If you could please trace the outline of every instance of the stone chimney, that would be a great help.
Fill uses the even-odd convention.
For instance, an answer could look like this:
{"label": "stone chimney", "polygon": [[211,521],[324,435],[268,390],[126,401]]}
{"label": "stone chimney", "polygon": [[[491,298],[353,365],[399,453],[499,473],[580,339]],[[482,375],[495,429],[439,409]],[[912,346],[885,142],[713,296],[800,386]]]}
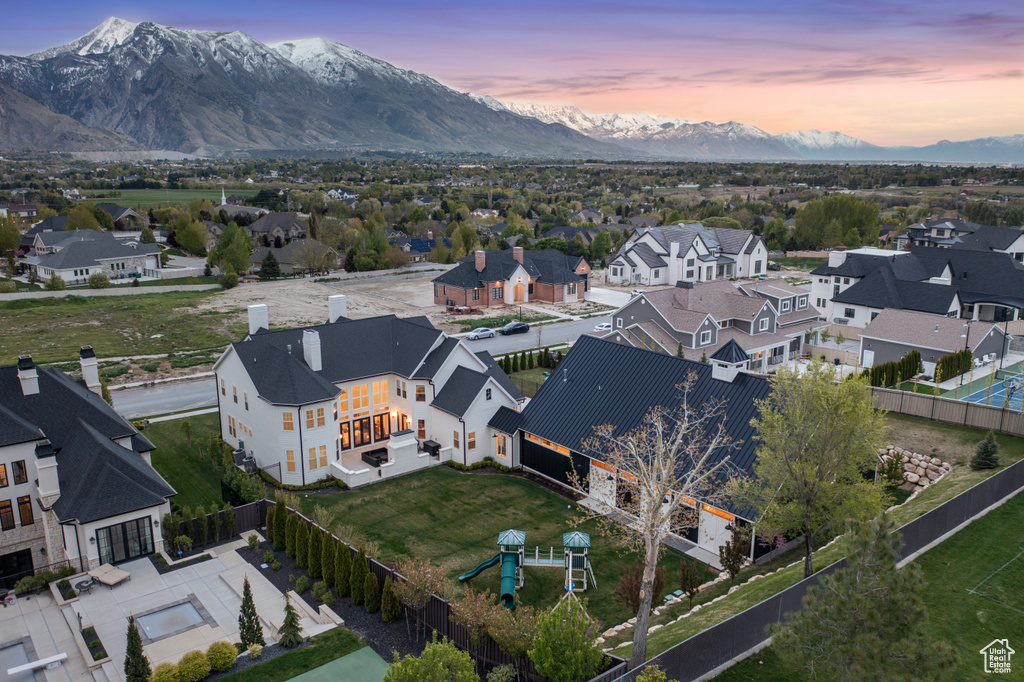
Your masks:
{"label": "stone chimney", "polygon": [[97,394],[101,394],[101,386],[98,369],[98,363],[94,352],[92,346],[84,346],[80,348],[80,363],[83,379],[88,389]]}
{"label": "stone chimney", "polygon": [[329,317],[329,323],[334,323],[340,318],[347,317],[347,295],[339,294],[341,295],[333,295],[328,297]]}
{"label": "stone chimney", "polygon": [[513,249],[513,258],[517,263],[523,264],[524,260],[524,251],[523,247],[515,246]]}
{"label": "stone chimney", "polygon": [[485,251],[481,250],[477,250],[475,253],[475,268],[477,272],[481,272],[485,269],[486,265],[486,255]]}
{"label": "stone chimney", "polygon": [[24,396],[39,394],[38,374],[34,363],[30,355],[19,356],[18,367],[18,375],[22,390]]}
{"label": "stone chimney", "polygon": [[303,356],[306,363],[313,371],[321,371],[322,367],[322,361],[320,340],[319,333],[314,330],[304,330],[302,343],[303,347]]}
{"label": "stone chimney", "polygon": [[256,304],[248,306],[248,314],[249,334],[253,336],[259,329],[269,330],[269,317],[268,306],[265,304]]}

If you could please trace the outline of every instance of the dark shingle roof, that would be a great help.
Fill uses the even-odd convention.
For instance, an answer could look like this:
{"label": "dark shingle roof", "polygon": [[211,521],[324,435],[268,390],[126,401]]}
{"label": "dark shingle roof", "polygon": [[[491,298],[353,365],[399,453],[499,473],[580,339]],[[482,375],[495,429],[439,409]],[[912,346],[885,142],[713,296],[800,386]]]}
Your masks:
{"label": "dark shingle roof", "polygon": [[504,433],[512,435],[521,428],[522,422],[522,414],[505,406],[503,406],[497,410],[488,423],[489,426]]}
{"label": "dark shingle roof", "polygon": [[449,337],[443,340],[424,360],[422,365],[417,369],[414,378],[432,379],[459,342],[457,338]]}
{"label": "dark shingle roof", "polygon": [[[457,266],[435,278],[433,282],[465,289],[480,287],[487,284],[507,280],[520,265],[513,257],[513,250],[485,250],[485,268],[478,273],[475,264],[475,253],[460,260]],[[551,284],[562,284],[583,281],[574,271],[583,258],[576,256],[568,256],[555,249],[548,249],[539,251],[524,251],[523,267],[530,277],[540,282]]]}
{"label": "dark shingle roof", "polygon": [[486,373],[491,377],[517,401],[522,401],[525,397],[515,385],[510,378],[498,365],[488,351],[481,351],[474,354],[487,366]]}
{"label": "dark shingle roof", "polygon": [[1006,249],[1023,234],[1020,229],[1015,228],[980,225],[974,233],[962,237],[961,243],[953,247],[972,250],[988,251],[998,249]]}
{"label": "dark shingle roof", "polygon": [[873,308],[890,308],[905,309],[944,315],[948,312],[957,294],[957,287],[914,280],[907,281],[897,279],[890,268],[882,268],[859,281],[832,298],[834,302],[861,305]]}
{"label": "dark shingle roof", "polygon": [[[730,382],[713,379],[710,365],[621,344],[586,335],[581,337],[523,411],[521,429],[579,452],[583,442],[594,434],[594,427],[606,424],[614,425],[614,435],[622,435],[641,425],[650,408],[658,405],[670,410],[678,406],[681,396],[677,387],[695,374],[696,381],[690,392],[691,406],[701,406],[712,398],[725,400],[728,436],[740,445],[727,454],[733,467],[746,474],[752,473],[758,441],[750,422],[758,413],[755,401],[769,397],[772,388],[765,377],[741,372]],[[727,504],[731,511],[741,512]]]}
{"label": "dark shingle roof", "polygon": [[862,277],[887,265],[891,261],[912,258],[908,255],[895,256],[891,258],[886,256],[871,256],[866,254],[848,253],[843,263],[835,267],[829,266],[827,262],[811,271],[811,274],[850,277]]}
{"label": "dark shingle roof", "polygon": [[84,231],[99,236],[95,237],[83,236],[63,243],[63,247],[57,253],[35,256],[26,260],[26,262],[57,270],[84,267],[99,267],[101,260],[135,257],[142,255],[157,255],[161,251],[156,244],[136,244],[131,246],[120,240],[115,239],[111,233],[98,233],[88,230]]}
{"label": "dark shingle roof", "polygon": [[35,441],[44,437],[40,429],[22,418],[0,403],[0,447],[15,444]]}
{"label": "dark shingle roof", "polygon": [[[287,330],[262,332],[232,345],[261,396],[274,404],[297,405],[329,400],[338,394],[338,389],[332,384],[389,373],[410,377],[427,354],[441,332],[432,327],[425,317],[403,318],[390,315],[359,320],[340,319],[335,323]],[[302,339],[304,328],[319,332],[321,348],[322,370],[315,373],[303,360]],[[292,346],[291,355],[287,349],[288,344]]]}
{"label": "dark shingle roof", "polygon": [[58,476],[61,493],[53,508],[60,521],[76,520],[85,523],[161,504],[176,493],[150,465],[137,453],[119,446],[104,436],[86,422],[80,420],[79,425],[56,455]]}
{"label": "dark shingle roof", "polygon": [[463,416],[489,379],[488,375],[459,365],[454,371],[441,390],[432,401],[431,405],[459,417]]}
{"label": "dark shingle roof", "polygon": [[[300,249],[313,245],[317,248],[317,253],[321,253],[334,250],[319,241],[311,239],[294,239],[280,248],[263,246],[256,250],[250,258],[250,263],[262,263],[268,252],[272,251],[280,264],[294,265],[301,253]],[[335,250],[334,255],[338,255]]]}
{"label": "dark shingle roof", "polygon": [[264,215],[243,230],[252,233],[269,233],[279,226],[285,233],[294,228],[302,233],[306,233],[309,229],[306,223],[293,215],[289,213],[279,212],[274,212]]}
{"label": "dark shingle roof", "polygon": [[712,360],[717,360],[731,364],[738,364],[749,361],[749,356],[738,343],[734,339],[730,339],[727,343],[717,350],[711,357]]}
{"label": "dark shingle roof", "polygon": [[659,255],[646,243],[637,243],[629,252],[634,254],[642,260],[648,267],[655,268],[665,267],[666,264],[663,258]]}

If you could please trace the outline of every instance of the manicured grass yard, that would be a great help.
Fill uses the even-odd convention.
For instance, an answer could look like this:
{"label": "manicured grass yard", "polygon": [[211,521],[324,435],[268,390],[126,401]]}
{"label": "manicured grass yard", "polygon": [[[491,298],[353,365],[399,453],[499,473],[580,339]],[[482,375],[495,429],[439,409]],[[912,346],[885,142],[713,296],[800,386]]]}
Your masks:
{"label": "manicured grass yard", "polygon": [[[459,325],[461,332],[468,332],[480,327],[488,327],[494,329],[495,333],[506,324],[512,321],[522,321],[527,323],[531,323],[555,319],[553,316],[530,312],[524,312],[521,318],[517,315],[513,315],[479,318],[469,318],[461,319],[457,317],[452,317],[451,323]],[[534,333],[531,329],[527,334]]]}
{"label": "manicured grass yard", "polygon": [[[995,638],[1007,638],[1011,644],[1024,641],[1024,556],[1017,557],[1023,549],[1020,530],[1024,525],[1024,495],[1019,494],[922,556],[916,562],[921,568],[924,583],[919,592],[925,603],[928,615],[925,632],[952,645],[959,655],[959,664],[952,677],[959,680],[985,678],[980,650]],[[789,672],[770,648],[730,668],[716,679],[728,682],[804,679]],[[978,584],[987,578],[987,582],[979,588]]]}
{"label": "manicured grass yard", "polygon": [[[175,206],[188,203],[195,198],[210,200],[215,206],[219,205],[221,200],[221,189],[198,190],[188,189],[145,189],[143,190],[120,190],[121,197],[108,200],[126,207],[147,209],[164,206]],[[255,189],[225,189],[224,193],[229,196],[235,194],[246,196],[253,196],[259,191]]]}
{"label": "manicured grass yard", "polygon": [[54,362],[77,359],[80,346],[92,345],[98,357],[159,354],[191,349],[222,347],[235,340],[244,332],[245,324],[242,312],[197,311],[196,305],[207,297],[216,296],[217,292],[199,291],[98,297],[76,296],[8,301],[0,303],[0,316],[5,322],[0,328],[0,364],[10,364],[23,354],[30,353],[36,362]]}
{"label": "manicured grass yard", "polygon": [[772,257],[771,260],[785,267],[790,267],[808,270],[812,270],[826,262],[828,258],[822,257]]}
{"label": "manicured grass yard", "polygon": [[193,433],[192,444],[190,448],[181,427],[182,420],[178,419],[155,423],[146,429],[143,434],[157,447],[152,456],[153,466],[178,493],[172,500],[175,506],[193,509],[200,504],[207,508],[213,503],[222,504],[220,482],[222,472],[220,462],[214,462],[208,457],[199,455],[197,439],[219,436],[219,418],[217,413],[188,417]]}
{"label": "manicured grass yard", "polygon": [[538,367],[534,367],[536,368],[513,373],[509,375],[513,382],[525,396],[532,398],[539,390],[546,379],[545,372],[550,372],[550,368]]}
{"label": "manicured grass yard", "polygon": [[277,682],[281,680],[287,680],[349,654],[366,646],[364,642],[354,633],[341,626],[311,638],[309,646],[277,657],[267,662],[224,678],[224,682]]}
{"label": "manicured grass yard", "polygon": [[[348,492],[300,497],[302,511],[309,514],[318,503],[336,511],[338,534],[351,543],[376,545],[378,558],[390,562],[412,557],[443,564],[452,580],[497,553],[496,540],[500,531],[512,528],[525,531],[527,551],[539,545],[544,549],[554,546],[556,558],[562,555],[561,534],[571,530],[568,522],[577,512],[577,505],[531,481],[510,475],[464,473],[443,466]],[[591,534],[591,555],[598,587],[586,593],[590,612],[609,627],[634,616],[612,598],[619,576],[635,558],[620,555],[614,540],[601,537],[597,523],[589,522],[579,529]],[[516,594],[519,601],[540,607],[553,605],[563,591],[564,569],[526,567],[524,587]],[[667,592],[678,587],[680,553],[667,552],[661,562],[667,568]],[[499,588],[500,568],[485,569],[473,582],[474,589],[489,589],[496,594]]]}

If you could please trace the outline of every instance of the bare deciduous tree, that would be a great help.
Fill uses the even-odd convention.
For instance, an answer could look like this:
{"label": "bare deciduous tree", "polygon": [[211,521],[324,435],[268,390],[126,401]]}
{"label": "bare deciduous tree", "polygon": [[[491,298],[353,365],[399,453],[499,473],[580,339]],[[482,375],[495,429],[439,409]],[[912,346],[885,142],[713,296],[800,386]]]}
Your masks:
{"label": "bare deciduous tree", "polygon": [[691,405],[697,374],[692,372],[679,387],[681,401],[676,408],[652,407],[640,425],[624,433],[613,425],[596,426],[592,437],[583,442],[583,452],[596,460],[588,480],[573,476],[575,487],[589,491],[593,503],[577,521],[597,519],[607,536],[616,538],[628,549],[644,557],[640,604],[634,631],[631,667],[637,667],[646,660],[646,641],[656,570],[664,539],[672,532],[697,526],[700,503],[713,504],[722,498],[729,473],[729,452],[741,444],[729,438],[725,426],[725,400],[711,398],[701,405]]}

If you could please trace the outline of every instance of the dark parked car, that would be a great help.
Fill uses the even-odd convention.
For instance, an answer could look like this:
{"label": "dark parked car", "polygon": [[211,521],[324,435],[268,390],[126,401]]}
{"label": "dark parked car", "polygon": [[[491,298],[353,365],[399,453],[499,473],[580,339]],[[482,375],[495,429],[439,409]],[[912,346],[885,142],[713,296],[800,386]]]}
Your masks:
{"label": "dark parked car", "polygon": [[508,335],[520,333],[526,333],[530,328],[528,324],[520,321],[512,321],[507,324],[500,329],[499,328],[499,333],[503,335]]}
{"label": "dark parked car", "polygon": [[781,265],[773,261],[769,261],[766,266],[767,270],[772,271],[777,271],[781,270]]}

